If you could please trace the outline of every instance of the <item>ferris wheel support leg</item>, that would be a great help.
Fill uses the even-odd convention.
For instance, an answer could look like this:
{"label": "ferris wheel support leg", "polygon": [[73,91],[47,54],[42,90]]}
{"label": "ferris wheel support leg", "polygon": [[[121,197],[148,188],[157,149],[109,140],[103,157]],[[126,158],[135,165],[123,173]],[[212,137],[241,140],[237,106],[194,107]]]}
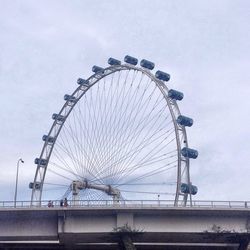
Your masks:
{"label": "ferris wheel support leg", "polygon": [[72,197],[72,205],[75,206],[79,206],[80,204],[80,199],[79,194],[73,194]]}

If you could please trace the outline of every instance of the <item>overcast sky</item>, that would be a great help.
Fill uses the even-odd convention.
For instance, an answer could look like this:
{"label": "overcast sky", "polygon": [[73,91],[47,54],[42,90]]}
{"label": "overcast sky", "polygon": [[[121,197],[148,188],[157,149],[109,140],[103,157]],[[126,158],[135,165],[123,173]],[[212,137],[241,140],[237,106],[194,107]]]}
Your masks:
{"label": "overcast sky", "polygon": [[91,68],[94,64],[105,66],[110,56],[122,60],[127,53],[140,59],[146,58],[156,63],[156,68],[171,73],[171,80],[167,86],[183,91],[186,98],[179,104],[182,114],[194,118],[194,126],[188,129],[189,146],[199,150],[199,159],[191,161],[191,170],[192,182],[200,188],[195,199],[230,200],[250,200],[250,165],[249,161],[250,141],[250,51],[250,1],[219,0],[197,1],[174,0],[134,1],[105,0],[31,1],[27,0],[19,1],[0,0],[0,133],[1,137],[0,144],[0,200],[12,200],[14,195],[16,166],[17,158],[22,157],[26,162],[20,166],[19,193],[18,199],[30,199],[29,181],[33,181],[35,171],[34,158],[40,155],[42,144],[41,136],[47,133],[52,123],[51,114],[58,112],[64,102],[63,95],[72,92],[77,87],[76,80],[79,76],[85,78],[91,76]]}

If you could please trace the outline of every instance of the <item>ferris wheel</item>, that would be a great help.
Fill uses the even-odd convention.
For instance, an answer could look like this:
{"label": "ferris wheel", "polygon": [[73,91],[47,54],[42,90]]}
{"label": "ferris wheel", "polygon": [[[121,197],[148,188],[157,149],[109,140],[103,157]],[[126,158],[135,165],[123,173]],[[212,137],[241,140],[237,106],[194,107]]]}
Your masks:
{"label": "ferris wheel", "polygon": [[32,189],[31,204],[41,204],[42,199],[56,199],[67,198],[76,202],[80,200],[110,200],[116,202],[135,199],[148,200],[162,199],[167,200],[173,200],[175,206],[185,206],[198,189],[191,183],[189,167],[190,158],[195,159],[198,155],[198,151],[189,147],[185,128],[193,125],[192,119],[180,113],[177,102],[183,100],[183,93],[173,89],[169,89],[166,84],[170,79],[170,75],[162,71],[152,72],[155,66],[153,62],[143,59],[137,67],[138,59],[127,55],[123,62],[110,57],[108,61],[109,66],[105,68],[94,66],[91,70],[95,73],[87,79],[78,78],[78,86],[73,93],[64,95],[65,103],[59,112],[52,115],[53,123],[47,135],[42,136],[44,143],[40,156],[34,160],[37,166],[34,181],[28,185]]}

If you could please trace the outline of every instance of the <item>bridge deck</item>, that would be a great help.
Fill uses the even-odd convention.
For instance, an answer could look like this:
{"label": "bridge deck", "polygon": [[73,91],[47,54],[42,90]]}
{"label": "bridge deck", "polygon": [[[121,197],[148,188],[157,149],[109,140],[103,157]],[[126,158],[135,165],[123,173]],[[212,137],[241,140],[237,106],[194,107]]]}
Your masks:
{"label": "bridge deck", "polygon": [[130,205],[97,206],[51,207],[22,207],[14,208],[2,207],[0,210],[0,247],[14,247],[18,249],[36,248],[37,249],[61,249],[72,248],[76,249],[84,247],[87,249],[119,249],[119,243],[124,234],[129,236],[137,249],[246,249],[250,238],[250,208],[244,206],[236,208],[228,207],[168,207],[157,204],[143,206],[128,204]]}

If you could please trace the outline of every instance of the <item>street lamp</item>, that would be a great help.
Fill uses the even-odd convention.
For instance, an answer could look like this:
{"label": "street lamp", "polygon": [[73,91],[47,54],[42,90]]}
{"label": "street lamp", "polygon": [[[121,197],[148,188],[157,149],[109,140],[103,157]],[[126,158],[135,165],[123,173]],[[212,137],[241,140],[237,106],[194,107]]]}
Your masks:
{"label": "street lamp", "polygon": [[160,194],[158,194],[158,206],[160,206]]}
{"label": "street lamp", "polygon": [[20,162],[23,163],[25,162],[21,159],[23,158],[20,158],[19,160],[18,158],[17,165],[16,180],[15,190],[14,203],[14,207],[16,207],[17,192],[18,179],[19,167]]}

